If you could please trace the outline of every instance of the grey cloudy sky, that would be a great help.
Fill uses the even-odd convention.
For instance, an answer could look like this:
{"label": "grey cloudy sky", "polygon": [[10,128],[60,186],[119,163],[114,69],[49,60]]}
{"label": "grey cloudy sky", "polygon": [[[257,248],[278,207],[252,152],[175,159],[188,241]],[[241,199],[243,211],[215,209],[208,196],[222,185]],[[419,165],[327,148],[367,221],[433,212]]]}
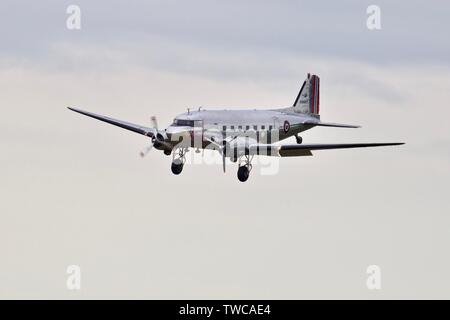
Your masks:
{"label": "grey cloudy sky", "polygon": [[[445,1],[338,1],[75,1],[1,1],[0,6],[0,107],[1,174],[0,229],[0,298],[371,298],[450,298],[449,218],[450,140],[449,130],[450,43],[448,39],[450,4]],[[278,175],[262,176],[257,166],[247,184],[237,182],[235,165],[229,164],[225,176],[218,165],[188,165],[179,177],[170,173],[170,159],[155,151],[143,160],[137,154],[149,142],[143,137],[70,113],[65,107],[72,106],[146,125],[151,115],[157,115],[161,126],[169,124],[175,115],[195,106],[271,107],[291,105],[307,72],[315,72],[321,77],[321,116],[324,121],[361,124],[364,128],[355,130],[316,128],[302,135],[307,142],[366,142],[403,141],[408,144],[399,148],[317,152],[310,158],[281,159]],[[75,264],[82,268],[82,291],[66,290],[66,266]],[[378,264],[382,271],[382,291],[366,290],[366,266]],[[72,3],[81,6],[82,30],[71,31],[66,28],[66,7]],[[382,30],[370,32],[366,27],[366,7],[371,4],[380,5]]]}

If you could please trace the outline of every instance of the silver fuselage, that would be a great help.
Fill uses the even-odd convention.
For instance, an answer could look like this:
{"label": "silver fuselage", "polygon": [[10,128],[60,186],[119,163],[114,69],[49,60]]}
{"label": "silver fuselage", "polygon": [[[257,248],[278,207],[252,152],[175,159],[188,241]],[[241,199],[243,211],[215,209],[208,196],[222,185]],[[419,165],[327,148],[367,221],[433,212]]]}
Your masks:
{"label": "silver fuselage", "polygon": [[231,138],[241,140],[245,138],[253,143],[272,143],[283,140],[315,126],[311,124],[303,124],[306,120],[318,121],[317,117],[290,112],[288,108],[276,110],[206,110],[200,109],[196,111],[190,111],[179,115],[175,117],[174,121],[165,131],[169,140],[175,145],[184,139],[184,145],[192,147],[205,148],[209,146],[211,139],[214,141],[222,141]]}

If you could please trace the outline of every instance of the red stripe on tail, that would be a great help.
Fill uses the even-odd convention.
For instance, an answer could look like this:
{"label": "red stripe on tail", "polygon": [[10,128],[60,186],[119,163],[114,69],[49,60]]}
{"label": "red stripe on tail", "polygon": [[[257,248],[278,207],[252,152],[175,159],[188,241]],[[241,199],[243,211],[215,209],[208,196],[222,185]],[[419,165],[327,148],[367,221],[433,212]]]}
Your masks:
{"label": "red stripe on tail", "polygon": [[319,114],[320,102],[320,79],[318,76],[317,81],[317,114]]}
{"label": "red stripe on tail", "polygon": [[314,114],[314,107],[315,89],[315,76],[313,75],[311,80],[310,89],[311,96],[310,97],[310,113]]}

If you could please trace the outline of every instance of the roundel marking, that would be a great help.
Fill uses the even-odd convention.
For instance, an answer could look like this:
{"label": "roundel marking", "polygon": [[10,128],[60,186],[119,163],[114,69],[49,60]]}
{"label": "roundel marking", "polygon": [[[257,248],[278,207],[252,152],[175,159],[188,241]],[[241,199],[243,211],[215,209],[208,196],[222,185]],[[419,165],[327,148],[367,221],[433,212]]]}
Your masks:
{"label": "roundel marking", "polygon": [[284,132],[287,133],[290,129],[290,123],[286,120],[285,122],[284,120],[284,126],[283,124]]}

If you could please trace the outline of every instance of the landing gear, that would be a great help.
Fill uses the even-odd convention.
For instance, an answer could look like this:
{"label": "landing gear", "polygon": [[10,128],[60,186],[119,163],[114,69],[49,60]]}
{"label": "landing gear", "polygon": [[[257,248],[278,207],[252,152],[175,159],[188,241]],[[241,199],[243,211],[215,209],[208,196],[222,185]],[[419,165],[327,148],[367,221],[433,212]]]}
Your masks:
{"label": "landing gear", "polygon": [[[237,174],[239,181],[244,182],[248,180],[250,172],[251,172],[252,168],[251,162],[253,158],[253,156],[245,155],[239,159],[239,166]],[[243,164],[241,166],[241,163],[245,163]]]}
{"label": "landing gear", "polygon": [[249,176],[250,172],[249,168],[245,165],[239,167],[238,170],[237,174],[239,181],[243,182],[247,181],[247,180]]}
{"label": "landing gear", "polygon": [[177,175],[181,173],[184,165],[179,159],[178,159],[171,163],[171,169],[173,174]]}
{"label": "landing gear", "polygon": [[295,138],[296,136],[296,140],[297,144],[301,144],[303,140],[301,136],[296,135]]}
{"label": "landing gear", "polygon": [[167,156],[169,156],[171,154],[171,150],[166,150],[168,149],[164,150],[164,154]]}
{"label": "landing gear", "polygon": [[173,174],[178,175],[182,172],[185,161],[185,154],[187,151],[187,149],[181,148],[176,151],[174,151],[173,154],[173,160],[171,166],[171,170]]}

